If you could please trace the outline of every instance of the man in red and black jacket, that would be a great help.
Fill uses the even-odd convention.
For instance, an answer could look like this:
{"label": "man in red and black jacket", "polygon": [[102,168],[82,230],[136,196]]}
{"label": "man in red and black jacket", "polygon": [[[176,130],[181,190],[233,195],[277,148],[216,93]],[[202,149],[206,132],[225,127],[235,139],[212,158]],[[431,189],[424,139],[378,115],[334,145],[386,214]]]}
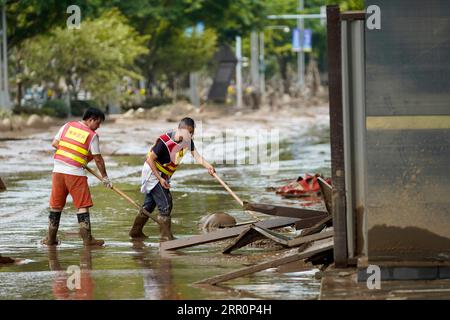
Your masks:
{"label": "man in red and black jacket", "polygon": [[[176,170],[187,150],[189,150],[196,162],[200,164],[208,170],[209,174],[213,175],[215,171],[214,167],[205,160],[197,151],[192,139],[195,129],[195,123],[193,119],[189,118],[182,118],[177,129],[162,134],[157,140],[148,153],[142,172],[141,188],[141,192],[145,194],[144,207],[150,214],[157,206],[159,211],[158,221],[160,224],[160,240],[163,241],[174,239],[171,230],[171,213],[173,204],[170,189],[170,179]],[[134,239],[146,237],[142,230],[149,218],[144,213],[140,212],[136,217],[129,235]]]}

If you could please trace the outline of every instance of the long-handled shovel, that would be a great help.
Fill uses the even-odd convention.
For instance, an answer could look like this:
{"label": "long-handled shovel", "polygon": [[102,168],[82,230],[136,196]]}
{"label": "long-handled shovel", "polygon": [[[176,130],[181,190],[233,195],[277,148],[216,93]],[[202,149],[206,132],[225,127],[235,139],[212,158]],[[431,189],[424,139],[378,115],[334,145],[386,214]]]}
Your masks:
{"label": "long-handled shovel", "polygon": [[[215,172],[213,175],[218,181],[230,194],[240,205],[242,207],[244,207],[244,203],[243,202],[228,186]],[[244,210],[245,212],[246,213],[250,215],[251,217],[257,221],[261,221],[260,220],[255,214],[248,210]]]}
{"label": "long-handled shovel", "polygon": [[[147,216],[152,220],[159,225],[161,224],[146,210],[146,209],[142,207],[127,195],[115,187],[113,185],[112,190],[115,192],[132,204],[135,207],[140,210]],[[102,181],[102,179],[98,173],[86,166],[85,169],[101,181]]]}

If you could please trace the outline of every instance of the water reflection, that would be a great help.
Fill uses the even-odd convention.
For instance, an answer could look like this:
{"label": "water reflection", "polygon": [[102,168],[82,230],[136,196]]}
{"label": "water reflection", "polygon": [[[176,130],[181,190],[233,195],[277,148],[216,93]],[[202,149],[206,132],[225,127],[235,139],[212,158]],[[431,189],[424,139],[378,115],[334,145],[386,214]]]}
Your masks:
{"label": "water reflection", "polygon": [[[58,257],[58,249],[54,246],[48,246],[48,261],[50,270],[55,272],[53,279],[52,290],[55,299],[60,300],[92,300],[94,296],[95,283],[92,277],[91,271],[92,269],[92,264],[91,247],[84,247],[80,253],[80,279],[79,286],[75,286],[74,290],[70,290],[68,284],[69,277],[73,274],[66,271],[68,266],[62,267]],[[71,278],[69,282],[73,279]]]}
{"label": "water reflection", "polygon": [[136,254],[132,258],[140,265],[143,271],[144,293],[144,299],[155,300],[179,300],[184,299],[180,292],[178,291],[178,287],[173,278],[172,266],[172,262],[170,258],[162,255],[157,259],[154,258],[155,253],[150,251],[152,251],[151,247],[146,246],[143,241],[132,241],[133,245],[132,247]]}

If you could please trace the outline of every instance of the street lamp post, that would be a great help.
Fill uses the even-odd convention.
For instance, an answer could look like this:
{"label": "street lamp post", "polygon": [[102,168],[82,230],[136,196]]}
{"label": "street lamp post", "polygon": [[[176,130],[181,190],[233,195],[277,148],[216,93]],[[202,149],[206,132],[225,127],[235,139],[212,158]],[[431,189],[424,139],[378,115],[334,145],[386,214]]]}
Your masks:
{"label": "street lamp post", "polygon": [[242,93],[242,47],[241,38],[240,36],[236,36],[236,56],[237,60],[236,67],[236,100],[237,108],[241,109],[243,104]]}
{"label": "street lamp post", "polygon": [[[270,15],[266,18],[271,19],[297,19],[297,25],[300,30],[300,38],[302,41],[304,32],[303,28],[304,24],[304,19],[321,19],[323,22],[326,17],[326,13],[321,7],[321,13],[317,14],[294,14],[274,15]],[[298,53],[298,83],[301,88],[304,84],[304,54],[302,49]],[[299,0],[299,10],[304,10],[304,0]]]}

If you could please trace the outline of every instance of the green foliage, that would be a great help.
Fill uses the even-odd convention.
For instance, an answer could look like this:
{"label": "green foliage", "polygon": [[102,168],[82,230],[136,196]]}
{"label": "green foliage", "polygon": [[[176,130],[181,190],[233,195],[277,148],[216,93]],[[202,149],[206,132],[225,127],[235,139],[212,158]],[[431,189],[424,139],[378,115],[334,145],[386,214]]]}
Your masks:
{"label": "green foliage", "polygon": [[8,46],[11,48],[18,46],[26,40],[49,32],[53,28],[62,28],[66,27],[66,20],[69,16],[66,12],[68,6],[75,4],[79,6],[81,10],[83,19],[96,15],[99,9],[102,4],[102,0],[79,0],[75,1],[71,0],[26,0],[14,1],[8,0],[6,7],[6,13],[8,25]]}
{"label": "green foliage", "polygon": [[149,38],[145,36],[141,36],[127,24],[126,18],[117,10],[113,9],[102,14],[99,18],[94,20],[86,19],[81,24],[81,29],[56,28],[50,35],[44,35],[25,41],[22,51],[25,65],[24,69],[29,71],[27,75],[31,80],[38,81],[46,80],[57,84],[60,78],[64,78],[72,97],[76,97],[76,93],[83,89],[90,91],[96,100],[106,102],[115,92],[123,77],[127,76],[133,79],[139,78],[134,62],[137,57],[148,52],[144,44]]}
{"label": "green foliage", "polygon": [[64,100],[56,99],[52,100],[50,100],[46,101],[42,107],[42,113],[51,116],[61,118],[66,118],[69,114],[69,107]]}
{"label": "green foliage", "polygon": [[157,74],[178,75],[200,70],[203,67],[209,63],[212,56],[216,49],[216,33],[212,30],[205,30],[203,33],[199,34],[195,32],[190,36],[185,34],[184,32],[174,32],[170,38],[167,38],[165,42],[157,50],[154,55],[154,64],[165,67],[159,69]]}
{"label": "green foliage", "polygon": [[84,111],[90,107],[92,107],[99,108],[98,104],[94,101],[90,100],[71,100],[70,102],[71,110],[71,114],[74,116],[80,117],[83,115]]}
{"label": "green foliage", "polygon": [[363,10],[364,8],[364,0],[327,0],[327,4],[338,4],[340,7],[341,11],[358,10]]}

